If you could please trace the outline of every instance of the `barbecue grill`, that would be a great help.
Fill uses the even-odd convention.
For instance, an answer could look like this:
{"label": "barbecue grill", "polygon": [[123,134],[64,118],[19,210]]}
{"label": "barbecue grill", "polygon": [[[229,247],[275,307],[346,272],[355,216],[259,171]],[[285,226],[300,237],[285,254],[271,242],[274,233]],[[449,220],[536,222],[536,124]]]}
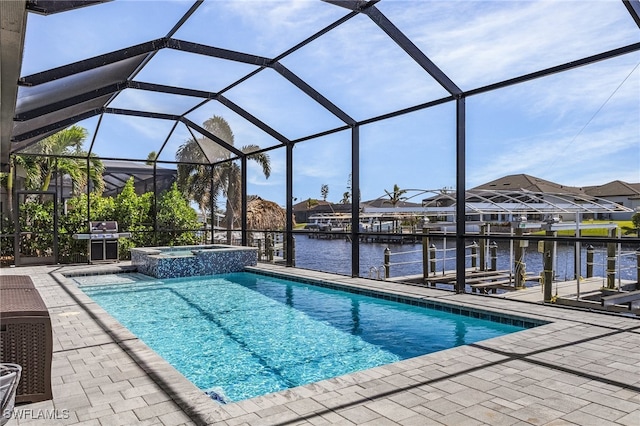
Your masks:
{"label": "barbecue grill", "polygon": [[73,234],[73,239],[84,240],[88,240],[90,259],[92,261],[101,261],[118,260],[118,255],[119,247],[118,238],[129,238],[132,234],[128,232],[118,232],[118,226],[117,221],[90,221],[90,233]]}

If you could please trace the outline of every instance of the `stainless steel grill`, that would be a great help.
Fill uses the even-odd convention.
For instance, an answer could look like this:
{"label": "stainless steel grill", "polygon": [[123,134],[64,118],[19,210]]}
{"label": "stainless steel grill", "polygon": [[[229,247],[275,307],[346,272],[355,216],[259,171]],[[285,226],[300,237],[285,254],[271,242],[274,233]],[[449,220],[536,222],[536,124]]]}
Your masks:
{"label": "stainless steel grill", "polygon": [[81,240],[89,240],[89,247],[90,259],[92,262],[97,261],[105,261],[118,260],[118,255],[119,247],[118,238],[129,238],[132,234],[128,232],[118,232],[118,226],[117,221],[90,221],[90,233],[80,234],[74,234],[73,238]]}

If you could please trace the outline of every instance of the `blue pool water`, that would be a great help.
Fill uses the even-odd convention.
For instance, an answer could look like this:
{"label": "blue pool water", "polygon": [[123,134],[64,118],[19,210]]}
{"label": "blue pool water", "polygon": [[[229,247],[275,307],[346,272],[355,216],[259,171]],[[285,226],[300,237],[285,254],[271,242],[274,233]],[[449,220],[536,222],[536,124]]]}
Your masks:
{"label": "blue pool water", "polygon": [[75,278],[85,292],[107,311],[202,390],[216,389],[233,402],[401,360],[522,330],[521,327],[438,311],[256,274],[243,272],[215,276],[158,280],[137,274],[121,274],[111,279],[117,284],[106,284],[110,276],[79,277]]}

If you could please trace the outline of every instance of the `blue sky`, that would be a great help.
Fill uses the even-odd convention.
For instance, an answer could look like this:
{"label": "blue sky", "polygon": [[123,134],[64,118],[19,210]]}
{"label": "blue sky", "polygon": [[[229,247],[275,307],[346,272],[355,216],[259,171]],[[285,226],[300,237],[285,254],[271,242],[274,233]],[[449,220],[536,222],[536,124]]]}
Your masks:
{"label": "blue sky", "polygon": [[[638,184],[640,176],[640,53],[635,53],[467,99],[467,188],[510,174],[524,173],[566,185],[579,186],[603,184],[616,179]],[[417,1],[383,0],[375,5],[463,90],[468,90],[640,41],[640,31],[620,0],[570,1]],[[446,92],[381,31],[368,17],[359,15],[280,62],[358,121],[445,96]],[[120,0],[50,16],[29,15],[22,76],[165,36],[193,2],[189,1]],[[455,106],[450,103],[361,127],[361,200],[381,197],[396,184],[405,189],[434,189],[455,187]],[[348,10],[316,0],[230,1],[207,0],[173,38],[269,57],[273,57],[346,14]],[[343,123],[269,68],[224,95],[292,140],[339,126]],[[321,197],[320,186],[329,185],[329,201],[339,202],[347,188],[351,165],[350,132],[343,132],[297,144],[294,150],[294,195],[297,200]],[[162,49],[134,79],[216,92],[256,68],[250,65]],[[174,123],[122,116],[104,116],[93,150],[101,156],[145,159],[149,152],[159,150]],[[112,102],[113,107],[182,114],[198,103],[196,99],[126,89]],[[199,124],[213,115],[222,115],[234,130],[236,147],[254,143],[265,148],[278,142],[217,102],[211,102],[186,117]],[[249,193],[285,204],[285,153],[282,149],[271,151],[272,176],[265,180],[256,164],[249,164]],[[177,147],[191,136],[181,124],[166,144],[159,159],[172,161]],[[77,123],[89,129],[91,141],[98,121],[97,117]]]}

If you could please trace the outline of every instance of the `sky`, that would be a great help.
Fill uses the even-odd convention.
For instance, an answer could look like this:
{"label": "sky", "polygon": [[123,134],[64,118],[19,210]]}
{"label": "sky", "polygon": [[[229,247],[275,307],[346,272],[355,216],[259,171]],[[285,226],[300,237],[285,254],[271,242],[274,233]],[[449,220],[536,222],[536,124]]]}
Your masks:
{"label": "sky", "polygon": [[[466,188],[470,188],[507,175],[523,173],[569,186],[601,185],[614,180],[640,184],[640,52],[466,98]],[[620,0],[568,1],[418,1],[382,0],[375,6],[462,90],[469,90],[638,42],[640,31]],[[447,96],[446,92],[369,18],[360,14],[279,62],[358,122]],[[359,127],[361,201],[382,197],[396,185],[414,195],[424,190],[456,187],[456,119],[454,103],[445,104]],[[165,36],[193,3],[189,1],[119,0],[48,16],[29,14],[22,70],[24,76]],[[206,0],[172,38],[272,58],[348,13],[346,9],[317,0],[230,1]],[[271,69],[266,69],[226,92],[225,96],[291,140],[343,126],[343,122]],[[86,146],[102,157],[146,159],[150,151],[160,151],[159,160],[174,161],[177,148],[192,136],[182,123],[171,133],[173,122],[106,114],[99,123],[98,116],[77,123],[90,131]],[[343,131],[294,145],[294,202],[321,197],[321,185],[329,186],[328,201],[340,202],[349,188],[351,169],[351,131]],[[217,92],[256,69],[255,66],[162,48],[136,76],[134,80]],[[186,115],[198,125],[216,114],[226,119],[234,132],[235,145],[275,146],[280,143],[215,100]],[[109,106],[182,115],[199,103],[199,99],[128,89],[120,93]],[[272,173],[267,180],[258,165],[249,161],[248,192],[285,205],[285,150],[269,151]]]}

